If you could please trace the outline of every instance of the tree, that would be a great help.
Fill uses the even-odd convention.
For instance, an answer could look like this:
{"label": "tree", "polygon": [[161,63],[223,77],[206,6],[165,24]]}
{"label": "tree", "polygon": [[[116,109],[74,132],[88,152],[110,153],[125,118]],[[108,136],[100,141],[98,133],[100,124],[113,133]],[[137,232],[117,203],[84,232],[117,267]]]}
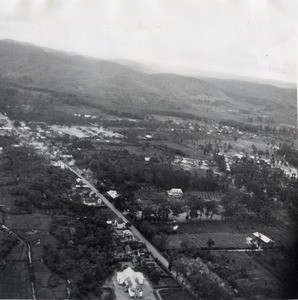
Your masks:
{"label": "tree", "polygon": [[20,128],[21,124],[19,121],[14,121],[13,123],[14,127],[18,128],[19,126]]}
{"label": "tree", "polygon": [[149,277],[151,281],[155,284],[158,284],[159,280],[160,282],[161,277],[160,273],[155,269],[150,272],[149,273]]}
{"label": "tree", "polygon": [[213,214],[215,211],[217,207],[217,204],[215,200],[210,200],[212,201],[206,201],[206,215],[208,216],[210,213],[210,218],[212,218]]}
{"label": "tree", "polygon": [[191,209],[193,210],[190,210],[189,216],[191,219],[195,219],[198,218],[199,214],[198,214],[197,210]]}
{"label": "tree", "polygon": [[214,239],[213,241],[211,238],[208,238],[207,244],[209,248],[210,246],[210,248],[215,245]]}
{"label": "tree", "polygon": [[146,237],[151,238],[158,233],[158,229],[153,225],[149,222],[147,221],[143,221],[140,226],[139,228],[140,230]]}
{"label": "tree", "polygon": [[157,247],[158,249],[163,250],[165,249],[167,244],[168,244],[168,238],[166,234],[162,233],[161,233],[157,235],[155,235],[153,236],[152,240]]}

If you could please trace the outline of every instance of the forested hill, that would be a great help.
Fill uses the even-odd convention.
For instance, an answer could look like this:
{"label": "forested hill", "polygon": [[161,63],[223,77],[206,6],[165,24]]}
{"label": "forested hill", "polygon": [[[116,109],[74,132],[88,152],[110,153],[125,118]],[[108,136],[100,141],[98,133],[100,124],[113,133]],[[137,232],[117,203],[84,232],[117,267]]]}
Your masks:
{"label": "forested hill", "polygon": [[131,105],[143,107],[156,108],[161,107],[165,109],[169,108],[190,110],[196,105],[205,101],[213,101],[217,103],[225,103],[232,108],[235,104],[240,108],[250,108],[273,107],[273,109],[293,109],[296,105],[296,89],[277,88],[273,86],[232,80],[225,80],[205,78],[201,79],[172,74],[146,74],[114,62],[67,53],[39,47],[29,44],[4,39],[0,43],[0,79],[8,81],[25,87],[50,89],[56,92],[71,93],[78,95],[88,95],[92,101],[96,101],[102,104],[121,105],[127,106]]}

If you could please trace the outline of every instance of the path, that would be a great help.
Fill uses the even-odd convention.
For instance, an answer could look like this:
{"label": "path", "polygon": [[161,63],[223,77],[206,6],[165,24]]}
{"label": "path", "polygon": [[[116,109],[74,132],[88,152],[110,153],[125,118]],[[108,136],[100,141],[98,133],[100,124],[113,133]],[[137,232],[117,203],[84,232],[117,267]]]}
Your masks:
{"label": "path", "polygon": [[32,298],[35,300],[36,300],[35,286],[34,279],[34,272],[32,262],[32,258],[31,260],[32,255],[31,248],[28,242],[26,241],[16,233],[14,232],[5,225],[3,224],[2,223],[1,228],[10,234],[14,236],[22,242],[27,246],[27,253],[29,266],[30,280],[31,284]]}

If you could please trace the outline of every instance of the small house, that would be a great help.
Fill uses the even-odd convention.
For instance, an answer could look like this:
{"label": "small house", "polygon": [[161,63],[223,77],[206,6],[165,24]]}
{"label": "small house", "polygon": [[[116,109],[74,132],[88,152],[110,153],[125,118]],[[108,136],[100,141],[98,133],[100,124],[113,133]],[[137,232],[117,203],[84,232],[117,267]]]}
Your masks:
{"label": "small house", "polygon": [[119,218],[118,218],[114,220],[114,226],[118,229],[125,229],[126,227],[126,223],[123,219]]}
{"label": "small house", "polygon": [[179,188],[172,188],[171,190],[167,191],[168,195],[168,196],[173,197],[179,198],[183,196],[183,191]]}
{"label": "small house", "polygon": [[266,244],[274,243],[275,242],[268,237],[258,232],[253,233],[253,235],[259,240]]}
{"label": "small house", "polygon": [[125,247],[125,251],[127,255],[131,255],[132,254],[132,250],[129,244],[128,243]]}
{"label": "small house", "polygon": [[87,198],[83,200],[83,203],[88,206],[96,206],[97,204],[97,200],[95,199],[89,198]]}
{"label": "small house", "polygon": [[133,240],[134,237],[131,231],[126,229],[126,230],[123,231],[122,236],[128,240]]}
{"label": "small house", "polygon": [[113,190],[109,190],[108,192],[107,190],[107,194],[110,198],[114,199],[120,196],[117,192],[118,191]]}
{"label": "small house", "polygon": [[83,171],[83,175],[87,177],[87,178],[91,178],[93,175],[93,173],[89,168]]}

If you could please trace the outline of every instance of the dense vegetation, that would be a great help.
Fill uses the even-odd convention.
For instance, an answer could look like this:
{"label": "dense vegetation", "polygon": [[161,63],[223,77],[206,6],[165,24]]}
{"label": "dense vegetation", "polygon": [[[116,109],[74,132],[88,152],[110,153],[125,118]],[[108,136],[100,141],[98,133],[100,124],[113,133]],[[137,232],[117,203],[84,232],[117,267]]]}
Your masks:
{"label": "dense vegetation", "polygon": [[[58,239],[59,243],[50,243],[43,248],[43,257],[45,262],[51,270],[68,279],[72,280],[76,287],[72,293],[75,298],[85,299],[91,292],[100,297],[102,283],[113,270],[117,263],[113,257],[113,251],[116,245],[113,235],[113,229],[106,224],[106,218],[100,210],[95,210],[80,203],[75,194],[70,200],[71,186],[75,181],[74,175],[68,171],[53,167],[45,163],[44,159],[36,155],[29,147],[14,147],[6,146],[1,157],[1,186],[7,190],[15,199],[14,205],[22,210],[16,213],[30,213],[37,209],[45,209],[49,211],[54,221],[50,233]],[[7,240],[2,240],[1,257],[2,259],[17,241],[9,236]],[[73,226],[75,234],[71,235],[68,228]],[[9,140],[14,138],[1,138],[9,144]],[[54,218],[60,214],[59,220]],[[72,239],[72,243],[68,242]]]}
{"label": "dense vegetation", "polygon": [[277,154],[284,157],[289,163],[295,167],[298,167],[298,151],[296,150],[292,147],[286,144],[282,144],[282,148],[277,151]]}

